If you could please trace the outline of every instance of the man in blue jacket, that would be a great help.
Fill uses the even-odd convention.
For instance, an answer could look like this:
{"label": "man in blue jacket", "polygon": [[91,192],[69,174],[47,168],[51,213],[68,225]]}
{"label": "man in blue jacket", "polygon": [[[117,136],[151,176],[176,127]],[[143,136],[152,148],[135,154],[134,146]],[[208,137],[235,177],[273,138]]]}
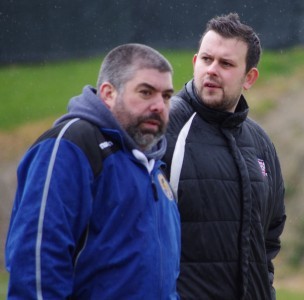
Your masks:
{"label": "man in blue jacket", "polygon": [[105,58],[101,67],[96,89],[90,86],[84,87],[82,94],[69,100],[68,113],[55,122],[54,127],[42,135],[26,153],[18,167],[18,185],[6,245],[6,265],[10,275],[7,299],[177,299],[176,282],[179,273],[180,235],[179,215],[173,194],[161,170],[162,164],[160,160],[166,149],[164,134],[168,120],[170,98],[173,92],[171,65],[161,54],[149,47],[138,44],[126,44],[113,49]]}

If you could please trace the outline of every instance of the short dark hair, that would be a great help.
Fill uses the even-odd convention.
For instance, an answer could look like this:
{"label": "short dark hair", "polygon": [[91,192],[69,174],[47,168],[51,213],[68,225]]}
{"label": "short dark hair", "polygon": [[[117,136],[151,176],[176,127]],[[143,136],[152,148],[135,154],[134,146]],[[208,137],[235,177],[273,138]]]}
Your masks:
{"label": "short dark hair", "polygon": [[97,92],[103,82],[109,82],[119,91],[121,91],[127,81],[133,78],[135,71],[142,69],[155,69],[161,72],[168,72],[173,73],[172,67],[168,60],[164,56],[154,49],[148,46],[134,43],[120,45],[109,52],[104,59],[100,69],[97,84]]}
{"label": "short dark hair", "polygon": [[251,27],[241,22],[239,17],[237,13],[230,13],[227,15],[218,16],[208,21],[206,28],[199,42],[199,48],[205,35],[209,31],[214,31],[220,35],[225,38],[235,38],[239,39],[247,44],[248,49],[246,59],[246,73],[253,67],[257,67],[259,62],[262,50],[259,37],[257,35]]}

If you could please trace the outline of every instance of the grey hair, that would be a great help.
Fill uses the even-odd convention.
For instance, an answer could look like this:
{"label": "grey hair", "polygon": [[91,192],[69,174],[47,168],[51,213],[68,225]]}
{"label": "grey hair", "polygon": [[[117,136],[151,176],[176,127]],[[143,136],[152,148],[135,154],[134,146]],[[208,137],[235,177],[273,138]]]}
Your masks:
{"label": "grey hair", "polygon": [[116,47],[107,54],[102,63],[99,73],[97,83],[97,92],[99,93],[100,86],[105,82],[109,82],[120,92],[123,88],[126,82],[132,79],[136,71],[142,69],[155,69],[161,72],[168,72],[173,73],[173,69],[170,63],[164,56],[154,49],[148,46],[140,44],[130,43],[132,44],[126,44]]}

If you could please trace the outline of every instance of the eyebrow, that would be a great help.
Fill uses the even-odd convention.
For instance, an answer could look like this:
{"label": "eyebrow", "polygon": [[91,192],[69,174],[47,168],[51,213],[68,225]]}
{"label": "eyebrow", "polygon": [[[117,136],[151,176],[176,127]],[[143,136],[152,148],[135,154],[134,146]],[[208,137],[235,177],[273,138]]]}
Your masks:
{"label": "eyebrow", "polygon": [[[137,86],[137,88],[141,88],[143,87],[156,91],[158,90],[153,86],[145,82],[141,83]],[[168,89],[161,92],[172,93],[172,94],[174,93],[174,89]]]}
{"label": "eyebrow", "polygon": [[[232,57],[224,57],[226,56],[220,58],[220,60],[222,60],[230,62],[235,62],[235,61],[234,57],[230,58]],[[207,52],[202,52],[201,55],[211,57],[211,58],[215,56]]]}

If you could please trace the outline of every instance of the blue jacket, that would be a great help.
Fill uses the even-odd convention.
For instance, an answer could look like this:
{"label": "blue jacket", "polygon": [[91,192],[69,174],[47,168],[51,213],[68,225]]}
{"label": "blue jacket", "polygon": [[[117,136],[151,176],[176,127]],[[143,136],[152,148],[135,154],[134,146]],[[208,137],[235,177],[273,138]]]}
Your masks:
{"label": "blue jacket", "polygon": [[[102,172],[95,177],[90,161],[80,145],[82,142],[75,143],[75,131],[77,136],[86,136],[85,129],[75,127],[78,121],[72,120],[69,127],[55,138],[48,135],[42,136],[26,153],[18,168],[18,184],[6,246],[6,263],[10,276],[8,299],[100,299],[179,299],[176,290],[176,281],[179,271],[180,245],[180,227],[178,210],[170,188],[160,168],[162,163],[159,159],[167,148],[164,138],[151,153],[144,153],[137,150],[133,142],[121,128],[90,87],[84,87],[83,94],[70,101],[69,112],[56,123],[76,117],[88,120],[119,145],[119,150],[104,159]],[[82,238],[81,249],[78,249]]]}

